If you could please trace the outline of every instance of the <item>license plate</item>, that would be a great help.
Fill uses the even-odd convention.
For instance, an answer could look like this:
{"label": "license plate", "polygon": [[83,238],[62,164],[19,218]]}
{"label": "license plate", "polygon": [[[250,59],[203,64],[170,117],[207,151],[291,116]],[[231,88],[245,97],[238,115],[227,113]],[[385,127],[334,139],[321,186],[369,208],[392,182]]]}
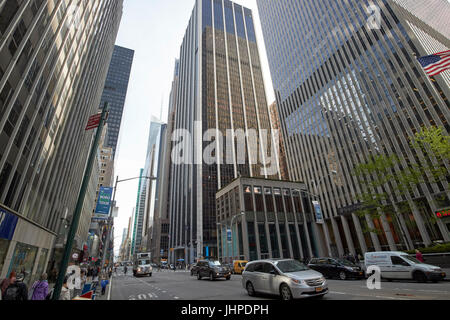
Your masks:
{"label": "license plate", "polygon": [[319,293],[323,291],[323,288],[321,287],[317,288],[316,289],[316,293]]}

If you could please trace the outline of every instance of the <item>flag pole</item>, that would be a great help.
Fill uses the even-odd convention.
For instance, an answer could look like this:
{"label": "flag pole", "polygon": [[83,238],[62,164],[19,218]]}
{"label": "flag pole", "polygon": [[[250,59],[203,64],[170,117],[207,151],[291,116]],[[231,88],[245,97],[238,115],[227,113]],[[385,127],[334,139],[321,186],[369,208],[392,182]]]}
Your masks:
{"label": "flag pole", "polygon": [[85,172],[76,207],[74,212],[72,221],[64,251],[63,257],[61,263],[57,280],[54,288],[54,292],[52,298],[54,300],[59,300],[70,257],[75,236],[78,227],[85,196],[88,188],[89,182],[98,148],[108,110],[108,103],[106,102],[103,107],[100,121],[95,138],[94,142],[91,149],[90,154]]}

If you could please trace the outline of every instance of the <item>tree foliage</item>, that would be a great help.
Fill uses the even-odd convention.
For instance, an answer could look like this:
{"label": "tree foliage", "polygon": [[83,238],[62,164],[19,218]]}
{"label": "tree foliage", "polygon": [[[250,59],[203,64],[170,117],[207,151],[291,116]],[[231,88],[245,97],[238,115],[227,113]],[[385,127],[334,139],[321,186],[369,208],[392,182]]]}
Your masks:
{"label": "tree foliage", "polygon": [[[380,218],[380,212],[388,212],[392,215],[394,227],[404,233],[397,220],[397,213],[405,213],[411,210],[407,202],[402,200],[407,196],[414,197],[414,192],[421,183],[436,183],[440,181],[450,181],[448,168],[450,157],[450,138],[446,133],[445,129],[437,127],[424,128],[410,139],[411,150],[420,162],[414,162],[409,159],[400,158],[397,154],[388,155],[380,154],[372,156],[367,162],[357,165],[354,169],[354,173],[363,189],[358,197],[361,206],[357,213],[361,217],[369,216],[373,219]],[[371,229],[366,225],[363,230],[367,232],[380,233],[379,229]],[[430,221],[436,222],[436,217],[430,216]],[[415,223],[406,219],[406,223]],[[393,210],[394,205],[397,210]]]}

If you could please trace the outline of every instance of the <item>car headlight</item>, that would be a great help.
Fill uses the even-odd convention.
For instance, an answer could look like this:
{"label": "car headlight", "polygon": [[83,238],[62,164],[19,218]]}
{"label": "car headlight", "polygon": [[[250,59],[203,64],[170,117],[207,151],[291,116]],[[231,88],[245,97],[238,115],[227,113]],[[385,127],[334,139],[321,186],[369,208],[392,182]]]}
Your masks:
{"label": "car headlight", "polygon": [[291,281],[296,284],[300,284],[298,285],[304,284],[304,281],[302,280],[297,279],[293,278],[291,278]]}

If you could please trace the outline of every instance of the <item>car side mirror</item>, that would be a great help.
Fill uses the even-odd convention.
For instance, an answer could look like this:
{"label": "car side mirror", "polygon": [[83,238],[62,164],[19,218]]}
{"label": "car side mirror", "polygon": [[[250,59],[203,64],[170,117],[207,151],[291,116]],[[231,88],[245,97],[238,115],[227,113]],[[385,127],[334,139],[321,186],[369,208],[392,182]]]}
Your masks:
{"label": "car side mirror", "polygon": [[271,270],[273,271],[270,271],[270,275],[271,274],[275,276],[277,276],[277,272],[275,270]]}

